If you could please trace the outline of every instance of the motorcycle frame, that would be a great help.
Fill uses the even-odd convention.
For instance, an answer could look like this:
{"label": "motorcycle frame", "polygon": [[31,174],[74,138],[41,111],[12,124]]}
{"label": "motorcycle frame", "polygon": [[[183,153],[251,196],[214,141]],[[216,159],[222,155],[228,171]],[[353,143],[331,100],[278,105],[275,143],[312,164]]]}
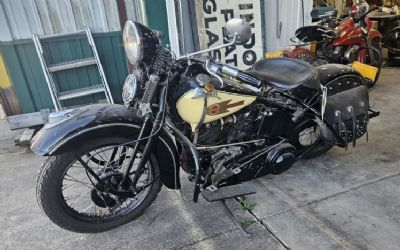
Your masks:
{"label": "motorcycle frame", "polygon": [[[197,203],[201,189],[201,185],[199,181],[200,177],[200,162],[198,150],[194,144],[175,126],[171,120],[167,118],[165,97],[166,98],[168,84],[161,86],[159,101],[159,109],[153,123],[152,122],[151,132],[148,139],[144,142],[142,141],[143,135],[137,138],[136,146],[140,143],[146,143],[141,159],[136,170],[137,172],[141,171],[147,161],[155,141],[158,135],[157,131],[159,131],[161,126],[171,131],[173,135],[177,138],[188,148],[194,163],[194,168],[195,172],[194,177],[194,184],[195,186],[193,194],[193,201]],[[312,105],[319,102],[321,98],[318,98],[322,92],[319,89],[310,100],[307,104],[297,97],[282,91],[276,90],[285,97],[295,102],[309,113],[317,117],[322,121],[322,114],[314,108],[313,109]],[[333,133],[340,143],[344,143],[344,141],[329,122],[323,121],[330,131]],[[129,173],[132,166],[131,165],[125,170],[124,174],[125,178],[129,177]],[[146,118],[141,127],[146,129],[149,124]],[[134,186],[137,180],[135,177],[131,184]],[[261,100],[262,99],[267,97],[261,96]],[[308,149],[308,150],[312,150],[313,146]],[[126,179],[124,179],[122,183],[125,183]],[[131,159],[135,159],[134,155]],[[301,158],[302,155],[297,159]]]}

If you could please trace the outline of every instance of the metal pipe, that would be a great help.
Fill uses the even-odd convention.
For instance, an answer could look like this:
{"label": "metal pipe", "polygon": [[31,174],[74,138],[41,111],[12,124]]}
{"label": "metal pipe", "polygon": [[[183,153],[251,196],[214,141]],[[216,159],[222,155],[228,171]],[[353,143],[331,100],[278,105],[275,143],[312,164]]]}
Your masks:
{"label": "metal pipe", "polygon": [[195,187],[193,197],[193,201],[196,202],[198,201],[198,196],[200,192],[200,184],[198,183],[200,175],[200,166],[198,152],[195,146],[191,142],[180,130],[175,127],[173,123],[169,120],[166,120],[166,124],[183,142],[188,146],[193,158],[196,173],[195,174]]}
{"label": "metal pipe", "polygon": [[221,145],[213,146],[208,146],[196,147],[196,149],[200,150],[215,149],[223,147],[233,146],[246,144],[250,144],[260,142],[258,143],[265,142],[265,139],[257,139],[259,140],[254,140],[243,142],[234,143]]}
{"label": "metal pipe", "polygon": [[195,52],[187,54],[184,56],[178,58],[178,60],[180,59],[189,58],[195,55],[201,54],[212,51],[216,50],[230,46],[234,45],[236,41],[236,34],[232,42],[225,44],[220,45],[215,47],[210,48]]}

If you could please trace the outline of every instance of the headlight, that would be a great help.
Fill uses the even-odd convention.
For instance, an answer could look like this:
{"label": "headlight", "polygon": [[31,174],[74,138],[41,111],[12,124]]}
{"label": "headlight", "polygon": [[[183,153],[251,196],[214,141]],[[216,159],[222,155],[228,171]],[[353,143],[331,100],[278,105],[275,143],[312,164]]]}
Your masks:
{"label": "headlight", "polygon": [[135,66],[142,58],[143,56],[143,47],[142,40],[139,34],[138,29],[135,23],[131,21],[127,21],[124,28],[123,33],[123,41],[126,55],[130,63]]}
{"label": "headlight", "polygon": [[132,74],[130,74],[126,79],[123,87],[122,98],[125,105],[129,106],[131,102],[132,102],[136,95],[138,87],[137,82],[136,76]]}

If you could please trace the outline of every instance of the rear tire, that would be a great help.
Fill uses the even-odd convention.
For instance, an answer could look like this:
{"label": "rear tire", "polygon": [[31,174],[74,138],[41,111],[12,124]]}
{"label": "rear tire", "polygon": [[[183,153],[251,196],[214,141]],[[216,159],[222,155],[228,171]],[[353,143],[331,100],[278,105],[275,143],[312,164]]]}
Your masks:
{"label": "rear tire", "polygon": [[314,149],[307,153],[303,156],[303,159],[311,159],[319,156],[329,151],[333,146],[328,144],[321,143],[318,145],[316,145],[315,149]]}
{"label": "rear tire", "polygon": [[370,65],[378,68],[378,70],[374,81],[367,81],[367,86],[368,88],[372,88],[376,83],[379,79],[380,74],[383,63],[382,62],[381,47],[379,38],[375,38],[371,40],[371,45],[373,48],[374,58],[376,59],[372,63],[368,57],[368,64]]}
{"label": "rear tire", "polygon": [[65,174],[71,166],[76,160],[75,153],[81,156],[94,149],[110,145],[115,145],[127,142],[127,139],[116,137],[109,138],[101,138],[87,141],[73,152],[65,152],[58,155],[48,157],[43,163],[39,172],[37,179],[36,191],[37,201],[39,205],[52,222],[65,229],[70,231],[82,233],[96,233],[106,231],[117,227],[133,220],[144,213],[144,212],[152,203],[156,199],[157,195],[161,188],[161,182],[159,176],[159,169],[155,156],[151,155],[148,162],[152,172],[152,183],[148,186],[149,190],[144,199],[136,206],[130,210],[127,208],[123,210],[122,214],[108,217],[103,216],[103,214],[90,216],[84,216],[84,214],[77,212],[67,205],[63,195],[62,186]]}
{"label": "rear tire", "polygon": [[[330,150],[334,146],[324,142],[323,138],[320,138],[319,125],[313,120],[307,120],[300,123],[294,130],[295,131],[290,138],[291,143],[295,146],[298,151],[298,156],[303,154],[302,159],[309,159],[314,158],[323,154]],[[304,138],[304,134],[306,137],[308,133],[309,138]],[[310,147],[314,147],[311,149],[310,151]]]}

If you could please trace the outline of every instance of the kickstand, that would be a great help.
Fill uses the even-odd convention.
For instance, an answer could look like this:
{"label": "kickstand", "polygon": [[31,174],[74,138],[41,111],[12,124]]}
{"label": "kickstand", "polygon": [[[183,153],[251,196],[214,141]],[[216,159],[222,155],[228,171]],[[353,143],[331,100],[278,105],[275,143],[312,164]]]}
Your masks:
{"label": "kickstand", "polygon": [[226,212],[231,219],[234,223],[238,229],[244,233],[246,237],[251,238],[251,234],[247,233],[242,227],[238,221],[237,221],[232,212],[226,204],[225,200],[221,200],[221,202]]}

